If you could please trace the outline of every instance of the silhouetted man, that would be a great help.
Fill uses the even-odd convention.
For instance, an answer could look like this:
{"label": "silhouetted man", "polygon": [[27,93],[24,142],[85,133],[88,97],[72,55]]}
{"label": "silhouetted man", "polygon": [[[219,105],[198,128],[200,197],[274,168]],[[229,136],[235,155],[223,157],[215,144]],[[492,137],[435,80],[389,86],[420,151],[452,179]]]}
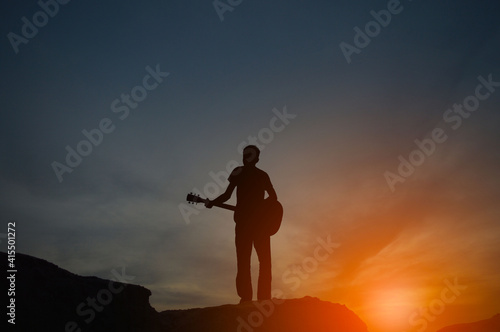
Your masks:
{"label": "silhouetted man", "polygon": [[255,145],[249,145],[243,149],[243,166],[235,168],[229,177],[229,185],[225,192],[214,200],[207,203],[206,207],[210,208],[215,204],[223,203],[231,197],[233,191],[237,187],[237,201],[234,219],[236,223],[235,232],[235,239],[237,259],[237,271],[236,284],[237,292],[241,299],[240,303],[251,301],[253,295],[251,277],[251,259],[252,247],[255,247],[259,261],[259,273],[257,299],[262,300],[271,298],[271,281],[272,277],[271,264],[270,235],[265,232],[259,224],[260,218],[259,211],[264,201],[266,191],[270,200],[277,200],[277,196],[267,173],[255,166],[259,159],[260,151]]}

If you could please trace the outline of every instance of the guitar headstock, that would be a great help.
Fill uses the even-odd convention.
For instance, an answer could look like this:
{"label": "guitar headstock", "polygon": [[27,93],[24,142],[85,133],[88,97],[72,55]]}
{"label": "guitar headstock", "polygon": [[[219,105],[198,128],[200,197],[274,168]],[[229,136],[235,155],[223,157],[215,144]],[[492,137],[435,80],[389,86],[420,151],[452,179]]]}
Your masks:
{"label": "guitar headstock", "polygon": [[190,203],[192,204],[199,203],[205,203],[206,201],[206,199],[202,198],[198,195],[196,195],[193,193],[189,193],[187,196],[186,200]]}

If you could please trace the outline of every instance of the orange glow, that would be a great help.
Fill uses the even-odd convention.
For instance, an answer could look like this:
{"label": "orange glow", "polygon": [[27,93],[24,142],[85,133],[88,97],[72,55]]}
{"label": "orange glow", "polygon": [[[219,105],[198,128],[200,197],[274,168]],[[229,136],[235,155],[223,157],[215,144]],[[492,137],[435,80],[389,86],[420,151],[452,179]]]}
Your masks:
{"label": "orange glow", "polygon": [[421,299],[417,296],[413,290],[402,288],[389,287],[375,290],[371,296],[367,300],[366,305],[366,309],[369,313],[370,319],[375,324],[384,329],[391,330],[408,325],[408,318],[416,305]]}
{"label": "orange glow", "polygon": [[[316,165],[312,172],[301,173],[288,168],[274,178],[285,208],[285,217],[282,231],[273,240],[275,271],[274,285],[285,292],[287,298],[314,296],[331,302],[344,304],[362,318],[371,332],[391,332],[414,331],[424,328],[428,331],[434,331],[451,324],[489,318],[498,312],[498,268],[491,261],[498,251],[499,228],[492,200],[481,196],[464,199],[468,193],[481,193],[481,186],[472,178],[463,177],[461,185],[468,187],[467,191],[457,189],[455,181],[441,180],[439,166],[440,156],[436,156],[412,178],[399,187],[396,193],[391,193],[380,174],[386,166],[375,158],[368,163],[356,163],[356,159],[346,166],[342,161],[350,158],[337,151],[334,155],[336,160],[335,168],[322,169]],[[318,261],[314,272],[302,269],[302,273],[282,275],[314,257],[318,237],[325,239],[329,236],[338,245],[327,258]],[[294,166],[301,169],[312,169],[307,160],[323,159],[327,165],[329,156],[308,156]],[[442,293],[451,284],[457,282],[458,288]],[[307,154],[315,155],[313,149]],[[477,206],[482,206],[480,214]]]}

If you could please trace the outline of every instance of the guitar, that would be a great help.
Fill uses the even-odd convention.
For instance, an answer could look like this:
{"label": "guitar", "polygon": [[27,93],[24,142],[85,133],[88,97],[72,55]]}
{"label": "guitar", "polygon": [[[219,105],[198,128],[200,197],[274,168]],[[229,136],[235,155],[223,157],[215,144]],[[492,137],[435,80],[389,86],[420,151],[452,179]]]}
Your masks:
{"label": "guitar", "polygon": [[[265,199],[260,211],[259,212],[259,218],[262,223],[262,227],[265,232],[271,236],[275,234],[279,229],[281,225],[283,214],[283,208],[280,202],[276,200]],[[209,200],[201,197],[192,193],[189,193],[186,198],[188,202],[192,204],[201,203],[208,203]],[[223,203],[218,204],[212,204],[215,206],[232,211],[236,211],[236,206]]]}

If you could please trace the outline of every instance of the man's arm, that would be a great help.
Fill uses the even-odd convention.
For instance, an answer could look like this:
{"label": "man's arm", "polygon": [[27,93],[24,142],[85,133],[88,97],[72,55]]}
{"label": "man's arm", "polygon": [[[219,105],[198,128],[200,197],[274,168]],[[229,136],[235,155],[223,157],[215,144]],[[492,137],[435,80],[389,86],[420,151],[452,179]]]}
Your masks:
{"label": "man's arm", "polygon": [[231,196],[236,186],[235,184],[230,182],[225,192],[213,200],[208,200],[208,202],[204,205],[208,208],[212,208],[213,205],[221,204],[228,200]]}
{"label": "man's arm", "polygon": [[277,200],[277,195],[273,187],[271,186],[270,188],[266,189],[267,192],[269,197],[268,198],[272,200]]}
{"label": "man's arm", "polygon": [[272,200],[277,200],[277,195],[271,182],[269,178],[266,188],[266,191],[268,195],[268,198]]}

